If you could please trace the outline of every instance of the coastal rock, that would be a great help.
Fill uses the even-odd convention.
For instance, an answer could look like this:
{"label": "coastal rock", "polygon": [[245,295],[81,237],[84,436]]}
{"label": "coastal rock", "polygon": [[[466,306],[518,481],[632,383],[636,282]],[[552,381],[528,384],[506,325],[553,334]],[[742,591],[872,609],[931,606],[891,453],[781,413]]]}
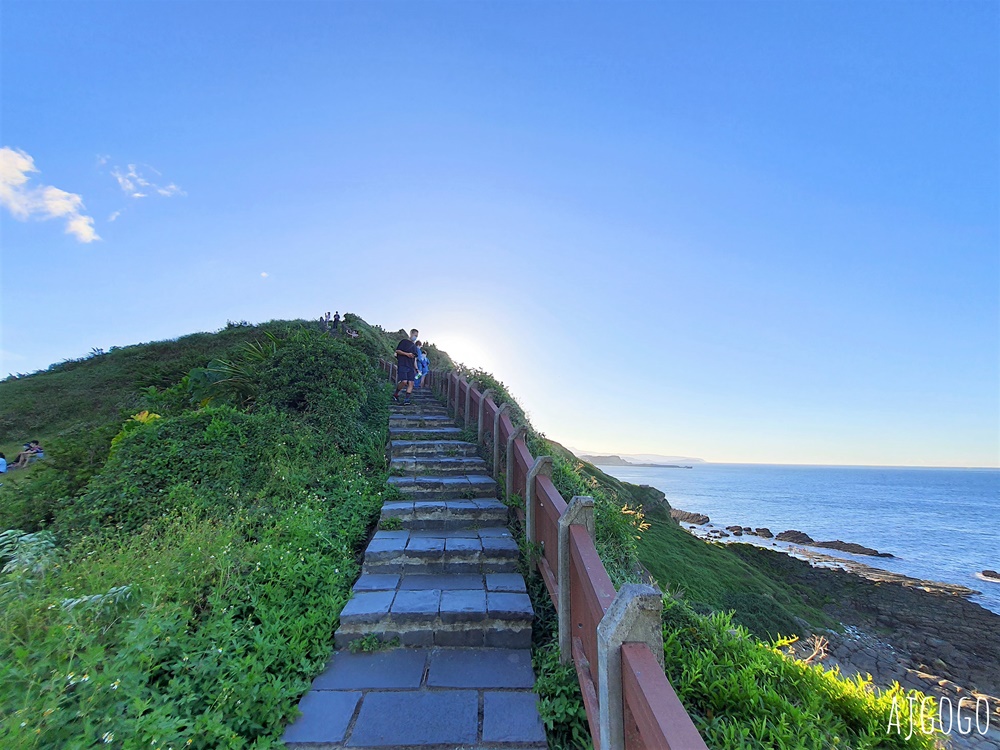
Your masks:
{"label": "coastal rock", "polygon": [[846,542],[839,540],[827,541],[813,542],[811,546],[833,549],[854,554],[888,558],[895,557],[890,553],[882,553],[876,550],[859,544]]}
{"label": "coastal rock", "polygon": [[809,535],[797,530],[786,530],[776,535],[776,540],[800,544],[812,544],[814,541]]}
{"label": "coastal rock", "polygon": [[773,538],[773,534],[768,528],[764,527],[760,527],[755,530],[757,535],[763,538],[769,538],[767,539]]}
{"label": "coastal rock", "polygon": [[1000,572],[991,569],[987,569],[982,571],[982,575],[986,578],[988,578],[1000,581]]}
{"label": "coastal rock", "polygon": [[698,525],[704,525],[710,521],[709,516],[700,513],[690,512],[674,508],[670,510],[670,515],[673,520],[678,523],[683,522]]}

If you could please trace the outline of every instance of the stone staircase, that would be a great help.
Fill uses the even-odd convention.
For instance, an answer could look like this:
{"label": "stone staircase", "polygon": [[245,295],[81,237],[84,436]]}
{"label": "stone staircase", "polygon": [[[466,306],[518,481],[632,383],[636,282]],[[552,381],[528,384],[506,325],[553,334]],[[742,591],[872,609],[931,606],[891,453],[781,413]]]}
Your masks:
{"label": "stone staircase", "polygon": [[[290,747],[367,748],[527,748],[546,749],[545,733],[537,711],[530,651],[533,612],[523,578],[516,571],[519,549],[507,528],[507,507],[497,499],[497,488],[474,444],[460,440],[462,433],[430,392],[416,392],[409,405],[393,404],[390,422],[390,482],[405,499],[383,504],[380,526],[365,551],[363,570],[341,615],[332,662],[299,703],[303,715],[287,728],[283,740]],[[346,650],[352,641],[374,634],[386,643],[398,638],[401,647],[370,653],[352,653]]]}

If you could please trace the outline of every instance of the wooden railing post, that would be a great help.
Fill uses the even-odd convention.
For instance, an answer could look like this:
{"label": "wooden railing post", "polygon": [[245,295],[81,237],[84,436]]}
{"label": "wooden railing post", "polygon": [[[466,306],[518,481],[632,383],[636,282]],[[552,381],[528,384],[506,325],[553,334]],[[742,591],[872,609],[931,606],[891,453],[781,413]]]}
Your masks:
{"label": "wooden railing post", "polygon": [[588,496],[574,496],[558,521],[558,569],[557,573],[558,589],[557,614],[558,618],[558,638],[561,662],[568,663],[572,660],[571,584],[570,571],[570,527],[575,524],[581,524],[585,526],[589,536],[593,539],[595,535],[594,506],[593,498]]}
{"label": "wooden railing post", "polygon": [[509,404],[505,403],[499,407],[494,419],[494,424],[493,467],[493,478],[499,480],[500,454],[500,425],[502,416],[509,409]]}
{"label": "wooden railing post", "polygon": [[514,475],[515,462],[514,455],[514,444],[516,440],[526,435],[526,426],[518,426],[508,438],[506,449],[506,499],[509,504],[513,495]]}
{"label": "wooden railing post", "polygon": [[535,527],[535,491],[534,486],[536,477],[540,475],[552,477],[553,459],[549,456],[542,456],[537,458],[528,473],[526,481],[525,500],[525,527],[526,539],[529,544],[533,544],[536,540]]}
{"label": "wooden railing post", "polygon": [[469,427],[471,419],[471,405],[472,399],[471,394],[476,383],[472,382],[468,382],[467,384],[465,404],[464,425],[467,429]]}
{"label": "wooden railing post", "polygon": [[662,594],[655,588],[647,584],[627,584],[622,586],[597,628],[598,651],[597,664],[600,738],[600,750],[624,750],[624,706],[622,690],[622,672],[621,649],[622,643],[646,643],[663,668],[662,613]]}
{"label": "wooden railing post", "polygon": [[485,405],[487,400],[493,393],[492,389],[487,389],[481,394],[477,423],[477,444],[482,446],[483,440]]}

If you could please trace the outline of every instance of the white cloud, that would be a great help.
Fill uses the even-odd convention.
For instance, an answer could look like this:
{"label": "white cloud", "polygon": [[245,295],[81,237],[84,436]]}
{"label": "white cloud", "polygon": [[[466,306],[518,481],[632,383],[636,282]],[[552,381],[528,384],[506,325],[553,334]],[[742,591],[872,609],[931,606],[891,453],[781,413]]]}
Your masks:
{"label": "white cloud", "polygon": [[171,182],[164,186],[155,183],[149,178],[149,173],[153,173],[158,177],[162,177],[161,173],[148,165],[141,166],[134,164],[127,164],[127,171],[116,165],[110,172],[126,196],[137,199],[147,197],[154,192],[162,197],[183,196],[187,194],[175,183]]}
{"label": "white cloud", "polygon": [[109,215],[108,220],[109,222],[113,222],[121,215],[121,211],[114,211],[113,213]]}
{"label": "white cloud", "polygon": [[6,206],[15,218],[24,221],[34,217],[39,219],[66,218],[66,232],[75,236],[78,241],[88,243],[101,238],[95,232],[93,218],[86,215],[82,197],[52,186],[42,185],[29,185],[30,174],[40,172],[35,166],[32,157],[23,151],[4,147],[0,149],[0,205]]}
{"label": "white cloud", "polygon": [[264,279],[268,278],[269,274],[266,272],[261,272],[260,276]]}

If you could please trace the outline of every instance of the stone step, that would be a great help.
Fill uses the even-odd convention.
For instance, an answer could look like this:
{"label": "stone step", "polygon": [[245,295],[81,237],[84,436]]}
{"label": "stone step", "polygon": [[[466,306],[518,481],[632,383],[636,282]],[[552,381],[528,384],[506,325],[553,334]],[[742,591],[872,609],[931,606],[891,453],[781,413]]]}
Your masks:
{"label": "stone step", "polygon": [[414,500],[435,499],[453,500],[458,499],[496,498],[497,482],[485,474],[462,474],[451,476],[423,475],[407,476],[390,476],[387,483],[400,491],[403,495]]}
{"label": "stone step", "polygon": [[404,530],[456,530],[497,526],[504,526],[507,522],[507,506],[492,497],[468,500],[413,500],[385,502],[382,507],[381,519],[398,518]]}
{"label": "stone step", "polygon": [[390,410],[390,419],[397,418],[422,417],[435,417],[445,419],[452,419],[449,413],[443,407],[423,406],[416,406],[412,405],[395,407]]}
{"label": "stone step", "polygon": [[336,648],[346,648],[352,641],[374,632],[387,642],[397,637],[404,646],[438,646],[524,648],[530,647],[533,610],[527,593],[493,592],[477,589],[406,589],[356,592],[342,611],[335,639]]}
{"label": "stone step", "polygon": [[473,443],[456,440],[413,440],[391,439],[390,450],[392,458],[421,456],[456,457],[464,456],[469,457],[477,455],[477,446]]}
{"label": "stone step", "polygon": [[487,471],[486,462],[477,456],[431,456],[402,457],[393,458],[390,463],[390,471],[395,474],[412,475],[485,475]]}
{"label": "stone step", "polygon": [[378,531],[370,542],[365,553],[363,571],[372,574],[466,574],[511,573],[516,570],[519,552],[518,546],[505,527],[497,527],[473,531]]}
{"label": "stone step", "polygon": [[499,749],[546,750],[545,728],[538,714],[530,649],[432,648],[392,648],[371,653],[335,652],[328,665],[299,703],[301,714],[286,730],[281,742],[289,748],[424,748],[476,750]]}
{"label": "stone step", "polygon": [[389,427],[389,436],[391,440],[436,440],[457,439],[463,430],[457,427],[444,427],[440,428],[428,427],[424,428],[412,427]]}
{"label": "stone step", "polygon": [[416,415],[391,415],[389,422],[389,427],[406,428],[418,427],[420,428],[431,427],[435,428],[456,426],[452,419],[446,415],[414,414]]}

